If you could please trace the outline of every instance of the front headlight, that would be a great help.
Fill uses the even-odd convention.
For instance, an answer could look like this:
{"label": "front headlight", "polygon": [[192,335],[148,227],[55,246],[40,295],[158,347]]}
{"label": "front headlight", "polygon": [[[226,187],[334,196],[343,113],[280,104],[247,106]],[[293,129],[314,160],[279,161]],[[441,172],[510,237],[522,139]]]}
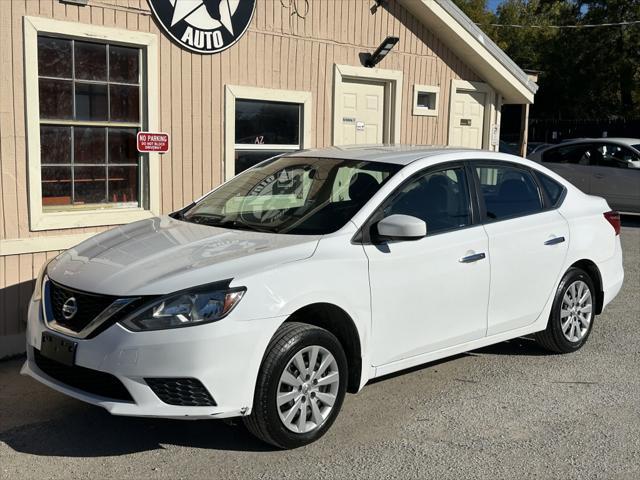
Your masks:
{"label": "front headlight", "polygon": [[175,328],[201,324],[220,320],[230,313],[233,308],[238,304],[245,292],[245,287],[220,290],[196,290],[163,297],[136,313],[120,322],[126,328],[133,331],[143,331]]}
{"label": "front headlight", "polygon": [[34,291],[32,297],[32,301],[37,301],[41,300],[42,296],[42,286],[44,277],[48,266],[54,259],[50,259],[52,260],[45,261],[40,270],[35,282]]}

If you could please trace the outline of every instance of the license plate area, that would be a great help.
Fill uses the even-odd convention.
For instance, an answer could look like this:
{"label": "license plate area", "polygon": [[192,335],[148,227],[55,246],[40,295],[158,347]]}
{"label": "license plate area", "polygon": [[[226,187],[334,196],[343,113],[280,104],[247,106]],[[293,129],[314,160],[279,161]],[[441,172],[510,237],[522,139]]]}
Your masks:
{"label": "license plate area", "polygon": [[57,335],[52,334],[48,332],[43,332],[42,335],[41,348],[40,352],[42,356],[46,357],[68,366],[73,366],[75,363],[75,358],[77,346],[77,342],[71,341]]}

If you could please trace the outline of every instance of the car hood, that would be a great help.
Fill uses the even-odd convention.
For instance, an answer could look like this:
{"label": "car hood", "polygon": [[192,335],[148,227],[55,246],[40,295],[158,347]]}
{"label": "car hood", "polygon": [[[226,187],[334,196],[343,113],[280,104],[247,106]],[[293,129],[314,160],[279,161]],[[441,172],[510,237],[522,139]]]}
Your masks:
{"label": "car hood", "polygon": [[315,250],[320,236],[274,234],[220,228],[190,223],[163,216],[140,221],[99,234],[66,251],[50,264],[46,273],[51,279],[68,287],[84,291],[118,296],[164,294],[195,286],[233,278],[241,275],[271,268],[280,264],[309,258]]}

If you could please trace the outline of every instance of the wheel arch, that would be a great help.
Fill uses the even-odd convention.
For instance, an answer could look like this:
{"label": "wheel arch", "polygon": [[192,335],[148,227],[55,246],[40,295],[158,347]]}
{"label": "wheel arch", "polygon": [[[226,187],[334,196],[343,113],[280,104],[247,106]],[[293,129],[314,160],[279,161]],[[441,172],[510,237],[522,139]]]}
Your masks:
{"label": "wheel arch", "polygon": [[332,333],[341,344],[346,354],[348,366],[348,374],[347,391],[354,394],[359,391],[362,373],[362,350],[359,332],[355,323],[349,314],[337,305],[330,303],[318,302],[301,307],[291,314],[285,322],[297,322],[320,327]]}
{"label": "wheel arch", "polygon": [[594,262],[588,259],[582,259],[573,263],[570,268],[579,268],[587,273],[593,282],[596,290],[596,299],[595,314],[598,315],[603,312],[604,294],[600,270]]}

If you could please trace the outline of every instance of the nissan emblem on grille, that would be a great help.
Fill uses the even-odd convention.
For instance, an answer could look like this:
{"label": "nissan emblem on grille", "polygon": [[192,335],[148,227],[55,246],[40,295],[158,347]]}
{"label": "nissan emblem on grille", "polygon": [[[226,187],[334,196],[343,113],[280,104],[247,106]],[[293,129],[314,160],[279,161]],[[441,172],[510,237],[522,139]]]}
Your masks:
{"label": "nissan emblem on grille", "polygon": [[62,313],[63,317],[67,320],[71,320],[76,314],[78,309],[77,304],[75,297],[69,297],[65,302],[62,307]]}

